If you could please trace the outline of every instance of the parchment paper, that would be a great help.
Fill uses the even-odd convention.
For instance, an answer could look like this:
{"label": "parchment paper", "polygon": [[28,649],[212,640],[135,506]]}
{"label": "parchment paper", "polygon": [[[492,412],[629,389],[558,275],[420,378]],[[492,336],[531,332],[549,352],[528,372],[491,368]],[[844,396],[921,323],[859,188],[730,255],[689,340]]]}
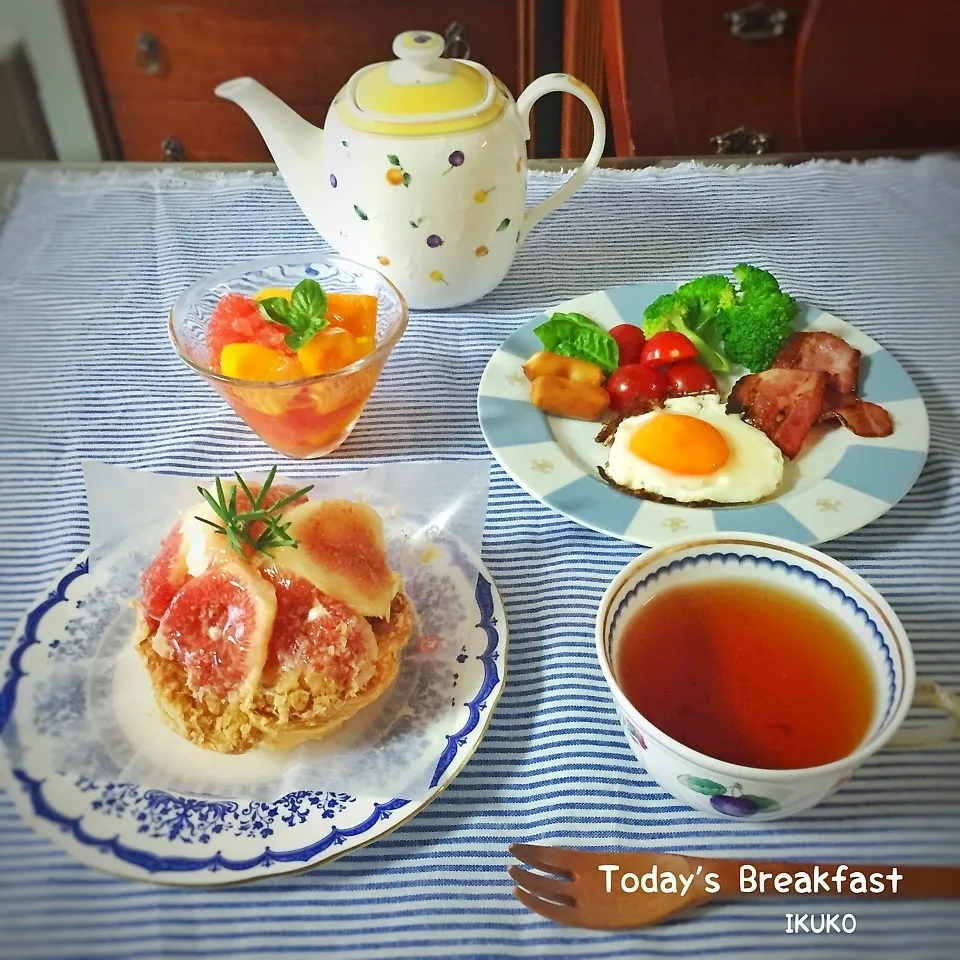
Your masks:
{"label": "parchment paper", "polygon": [[[449,690],[458,652],[476,629],[476,609],[470,607],[476,582],[489,482],[489,464],[479,461],[392,464],[330,479],[275,479],[300,486],[315,483],[310,499],[341,498],[365,501],[383,518],[390,566],[401,574],[417,614],[417,627],[403,654],[400,675],[388,692],[329,737],[287,753],[261,748],[236,756],[221,755],[186,742],[164,724],[147,675],[130,639],[135,616],[130,602],[140,598],[139,575],[179,516],[199,501],[198,485],[209,486],[213,477],[185,478],[162,476],[86,460],[83,465],[89,505],[91,581],[103,581],[84,602],[102,607],[102,635],[87,645],[93,655],[67,660],[58,666],[63,684],[83,683],[87,691],[85,717],[53,742],[57,771],[114,783],[128,782],[174,792],[217,797],[276,798],[297,790],[323,790],[361,796],[423,798],[430,792],[439,755],[462,721],[464,688]],[[263,474],[243,474],[245,480],[263,481]]]}

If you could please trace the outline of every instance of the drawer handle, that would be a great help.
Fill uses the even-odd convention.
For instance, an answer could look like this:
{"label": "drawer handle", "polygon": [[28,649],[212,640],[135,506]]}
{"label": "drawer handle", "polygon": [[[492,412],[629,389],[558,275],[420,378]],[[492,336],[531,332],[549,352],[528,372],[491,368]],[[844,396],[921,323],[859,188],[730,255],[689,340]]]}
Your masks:
{"label": "drawer handle", "polygon": [[165,162],[186,162],[185,149],[181,141],[174,137],[167,137],[162,142],[161,147]]}
{"label": "drawer handle", "polygon": [[448,27],[444,34],[445,45],[443,56],[460,59],[469,59],[471,55],[471,48],[467,38],[467,33],[465,25],[458,21],[454,21]]}
{"label": "drawer handle", "polygon": [[158,38],[151,32],[142,32],[137,36],[135,62],[142,71],[149,74],[158,74],[161,69],[160,44]]}
{"label": "drawer handle", "polygon": [[755,41],[775,40],[786,32],[790,17],[786,10],[759,2],[755,2],[750,6],[726,13],[725,18],[729,24],[731,35],[741,39]]}
{"label": "drawer handle", "polygon": [[734,130],[712,137],[710,142],[717,154],[764,154],[769,152],[773,146],[774,138],[770,135],[762,132],[747,130],[743,126]]}

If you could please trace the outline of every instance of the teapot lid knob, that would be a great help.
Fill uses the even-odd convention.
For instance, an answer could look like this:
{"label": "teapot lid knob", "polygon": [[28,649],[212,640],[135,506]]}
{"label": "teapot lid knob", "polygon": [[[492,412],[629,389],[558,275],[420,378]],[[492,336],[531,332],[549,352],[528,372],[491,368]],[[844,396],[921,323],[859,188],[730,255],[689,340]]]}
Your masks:
{"label": "teapot lid knob", "polygon": [[443,37],[435,32],[427,31],[405,31],[394,38],[392,49],[397,58],[418,64],[424,65],[443,55],[445,44]]}
{"label": "teapot lid knob", "polygon": [[398,59],[388,66],[388,75],[392,82],[404,84],[415,84],[443,82],[449,79],[453,70],[453,64],[450,60],[441,59],[445,48],[444,38],[435,32],[414,30],[401,33],[394,39],[392,49]]}

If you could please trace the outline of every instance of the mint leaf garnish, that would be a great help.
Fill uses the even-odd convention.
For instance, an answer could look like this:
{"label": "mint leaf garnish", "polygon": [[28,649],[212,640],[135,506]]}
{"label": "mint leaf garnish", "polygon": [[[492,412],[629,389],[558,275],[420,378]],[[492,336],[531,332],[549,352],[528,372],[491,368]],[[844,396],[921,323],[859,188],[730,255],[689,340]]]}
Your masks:
{"label": "mint leaf garnish", "polygon": [[316,318],[303,327],[294,329],[284,337],[285,344],[292,350],[298,350],[311,340],[318,332],[328,325],[328,321],[324,318]]}
{"label": "mint leaf garnish", "polygon": [[327,297],[320,284],[313,279],[305,278],[296,285],[289,301],[283,297],[272,297],[263,299],[259,303],[260,312],[266,321],[286,327],[290,332],[284,336],[284,341],[291,350],[298,350],[311,340],[315,335],[330,323],[325,316],[327,308]]}
{"label": "mint leaf garnish", "polygon": [[291,300],[291,307],[299,314],[314,317],[322,317],[326,314],[327,298],[325,293],[317,281],[307,278],[302,281],[294,288]]}
{"label": "mint leaf garnish", "polygon": [[260,311],[265,320],[272,323],[285,326],[290,326],[290,318],[292,311],[290,302],[285,297],[270,297],[259,301]]}

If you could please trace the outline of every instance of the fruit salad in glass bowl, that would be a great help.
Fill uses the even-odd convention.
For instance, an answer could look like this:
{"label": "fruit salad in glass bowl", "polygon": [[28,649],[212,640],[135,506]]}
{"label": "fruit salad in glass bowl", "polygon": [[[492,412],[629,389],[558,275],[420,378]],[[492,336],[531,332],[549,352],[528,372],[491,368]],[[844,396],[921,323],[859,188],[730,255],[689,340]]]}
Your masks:
{"label": "fruit salad in glass bowl", "polygon": [[197,282],[181,295],[170,314],[170,336],[181,359],[206,379],[266,444],[292,458],[315,458],[331,453],[347,438],[359,418],[389,356],[407,325],[407,307],[400,292],[378,272],[337,255],[318,255],[287,259],[266,258],[227,268]]}

